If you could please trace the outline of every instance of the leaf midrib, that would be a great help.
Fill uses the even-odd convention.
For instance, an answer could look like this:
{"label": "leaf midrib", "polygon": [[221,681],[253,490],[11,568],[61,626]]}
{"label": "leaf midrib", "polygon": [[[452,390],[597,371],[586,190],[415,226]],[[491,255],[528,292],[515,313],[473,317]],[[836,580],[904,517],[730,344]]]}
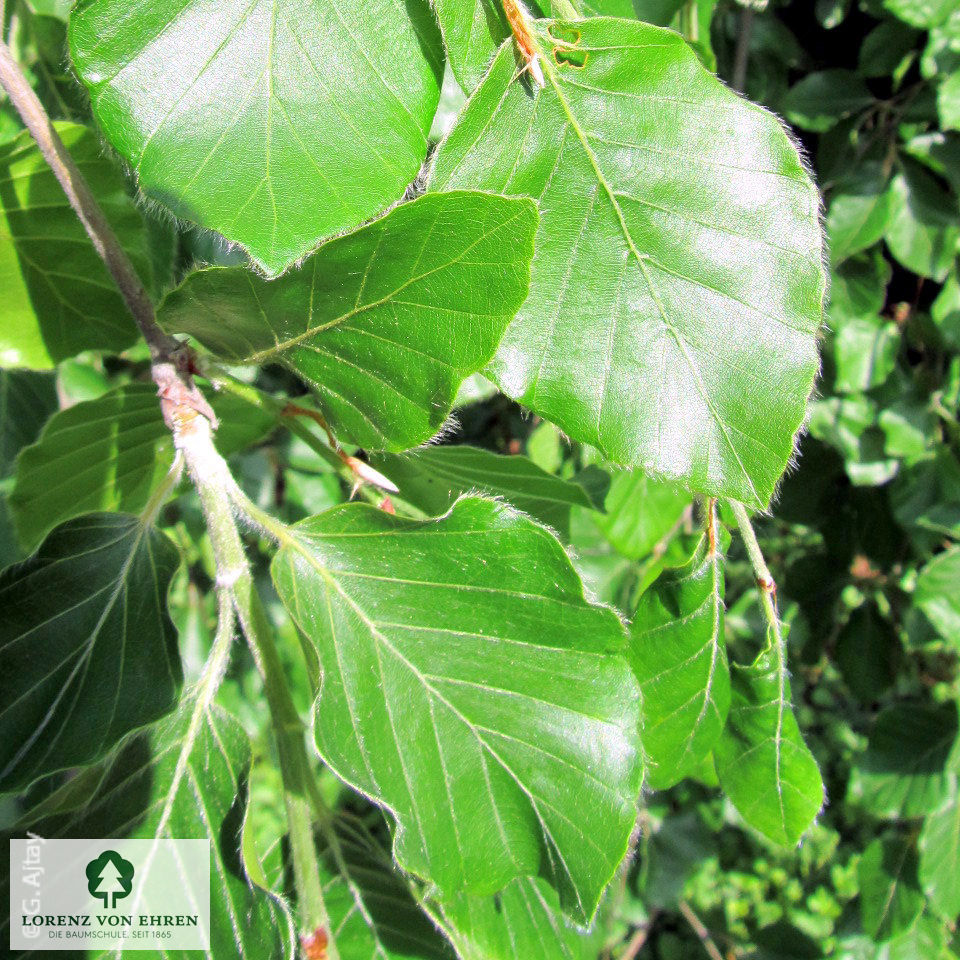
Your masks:
{"label": "leaf midrib", "polygon": [[555,93],[570,126],[576,135],[600,184],[606,193],[617,218],[621,231],[629,249],[639,265],[651,297],[656,305],[664,326],[677,344],[693,376],[698,390],[712,417],[718,426],[756,503],[762,506],[766,503],[758,492],[728,432],[727,426],[717,412],[702,380],[698,366],[689,351],[685,338],[670,320],[652,281],[647,263],[650,258],[637,249],[614,191],[604,174],[587,136],[562,91],[553,63],[549,57],[541,57],[547,77]]}
{"label": "leaf midrib", "polygon": [[[258,364],[283,353],[325,331],[340,325],[358,316],[389,303],[410,286],[451,267],[463,260],[475,247],[495,234],[507,228],[524,214],[522,206],[508,218],[497,221],[495,225],[478,236],[455,257],[422,273],[413,275],[392,291],[375,301],[353,308],[332,320],[308,328],[301,333],[282,341],[277,341],[274,346],[247,356],[239,362],[246,364]],[[320,256],[320,251],[314,256]]]}

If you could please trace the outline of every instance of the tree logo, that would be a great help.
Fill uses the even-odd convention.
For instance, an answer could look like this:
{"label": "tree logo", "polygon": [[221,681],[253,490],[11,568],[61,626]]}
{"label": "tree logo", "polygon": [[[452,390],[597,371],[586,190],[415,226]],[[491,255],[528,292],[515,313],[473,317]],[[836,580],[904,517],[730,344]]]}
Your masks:
{"label": "tree logo", "polygon": [[103,900],[105,909],[114,909],[118,900],[127,897],[131,892],[134,873],[134,866],[115,851],[107,849],[98,857],[88,863],[86,867],[87,885],[90,894]]}

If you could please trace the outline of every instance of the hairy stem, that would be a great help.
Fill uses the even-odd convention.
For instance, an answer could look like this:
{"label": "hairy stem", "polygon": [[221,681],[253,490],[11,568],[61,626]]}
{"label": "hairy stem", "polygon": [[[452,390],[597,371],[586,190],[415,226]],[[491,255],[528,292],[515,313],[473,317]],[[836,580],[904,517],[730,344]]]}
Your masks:
{"label": "hairy stem", "polygon": [[[304,741],[304,728],[292,699],[272,633],[257,592],[233,512],[232,501],[239,491],[226,463],[214,448],[209,421],[197,416],[176,437],[178,447],[183,451],[189,471],[200,497],[216,563],[218,589],[229,592],[238,620],[261,673],[279,758],[302,931],[307,937],[319,930],[329,932],[329,919],[322,893],[310,809],[310,782],[312,775]],[[327,949],[330,960],[339,960],[332,937]]]}
{"label": "hairy stem", "polygon": [[775,582],[766,563],[746,509],[740,502],[730,500],[730,505],[733,511],[746,549],[753,568],[765,617],[777,647],[778,657],[782,658],[783,650],[782,630],[776,603],[776,587]]}

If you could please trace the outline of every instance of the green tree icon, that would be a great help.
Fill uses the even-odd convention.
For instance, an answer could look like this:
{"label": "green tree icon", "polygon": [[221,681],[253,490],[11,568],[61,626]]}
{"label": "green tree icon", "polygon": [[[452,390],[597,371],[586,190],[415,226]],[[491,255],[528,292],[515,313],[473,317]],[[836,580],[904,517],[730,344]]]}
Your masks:
{"label": "green tree icon", "polygon": [[107,849],[98,857],[88,863],[86,867],[87,885],[90,894],[103,900],[105,908],[112,909],[116,907],[116,901],[130,895],[134,873],[134,866],[115,851]]}

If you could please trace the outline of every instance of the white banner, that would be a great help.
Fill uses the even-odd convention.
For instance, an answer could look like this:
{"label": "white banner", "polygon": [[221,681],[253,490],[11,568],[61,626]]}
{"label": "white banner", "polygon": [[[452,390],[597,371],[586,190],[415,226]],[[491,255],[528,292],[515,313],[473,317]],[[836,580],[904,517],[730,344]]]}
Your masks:
{"label": "white banner", "polygon": [[210,881],[210,840],[158,840],[52,839],[30,837],[10,841],[10,949],[49,950],[206,950],[209,946]]}

